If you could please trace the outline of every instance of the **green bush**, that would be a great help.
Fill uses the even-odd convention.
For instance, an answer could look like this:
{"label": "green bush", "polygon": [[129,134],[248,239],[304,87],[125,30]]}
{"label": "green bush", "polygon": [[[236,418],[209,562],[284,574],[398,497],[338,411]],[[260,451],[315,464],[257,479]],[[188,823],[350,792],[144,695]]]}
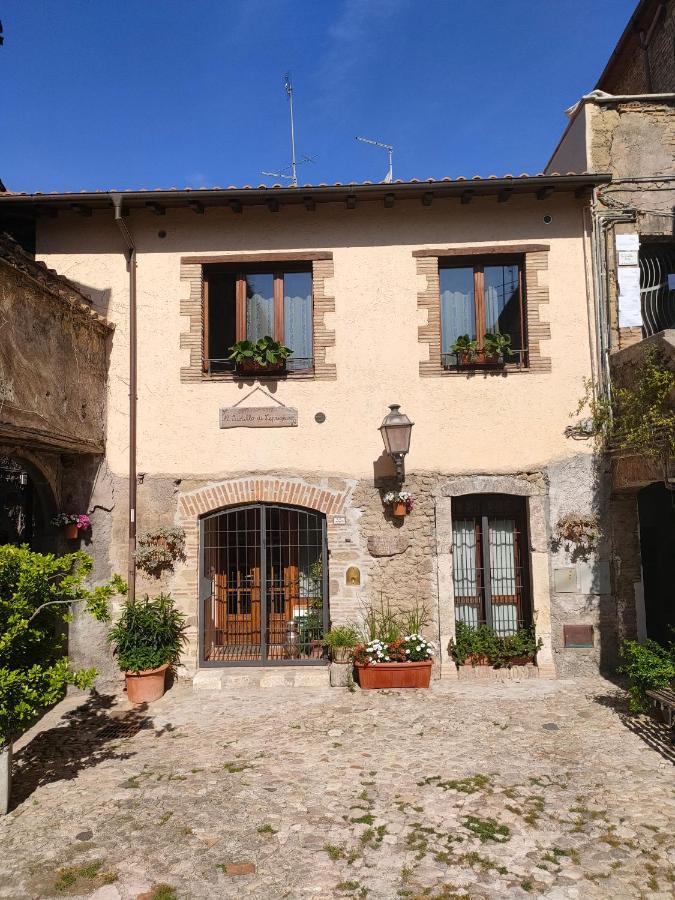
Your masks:
{"label": "green bush", "polygon": [[83,603],[86,610],[101,622],[109,619],[108,602],[113,594],[126,592],[126,585],[118,575],[106,584],[90,590],[83,584],[94,568],[92,558],[82,551],[59,556],[32,552],[27,546],[0,545],[0,746],[11,741],[45,709],[61,698],[68,683],[84,688],[91,685],[97,673],[95,669],[74,671],[70,667],[66,656],[67,642],[66,624],[70,619],[73,603]]}
{"label": "green bush", "polygon": [[675,679],[675,645],[671,644],[667,649],[651,639],[641,643],[631,640],[624,640],[621,649],[621,665],[618,672],[626,675],[629,681],[629,707],[633,713],[648,711],[649,706],[645,691],[668,688]]}
{"label": "green bush", "polygon": [[324,637],[325,643],[331,648],[351,648],[357,646],[361,640],[361,636],[357,628],[352,625],[333,627]]}
{"label": "green bush", "polygon": [[127,672],[137,672],[157,668],[167,663],[174,665],[178,662],[185,639],[185,616],[174,608],[173,600],[170,595],[160,594],[152,600],[146,595],[143,599],[125,602],[120,618],[110,630],[108,640],[113,647],[121,670]]}
{"label": "green bush", "polygon": [[500,636],[491,628],[484,624],[472,627],[463,622],[457,621],[455,639],[449,642],[448,651],[457,664],[463,665],[469,656],[486,657],[491,664],[496,667],[508,666],[511,660],[522,657],[533,658],[542,645],[541,639],[537,639],[533,628],[522,628],[512,635]]}

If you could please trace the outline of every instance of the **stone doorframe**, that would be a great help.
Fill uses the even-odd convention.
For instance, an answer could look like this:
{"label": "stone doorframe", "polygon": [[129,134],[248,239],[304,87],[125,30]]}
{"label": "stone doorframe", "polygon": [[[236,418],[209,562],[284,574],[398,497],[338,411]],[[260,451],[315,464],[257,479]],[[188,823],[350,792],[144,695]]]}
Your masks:
{"label": "stone doorframe", "polygon": [[436,515],[436,553],[438,586],[440,654],[443,677],[456,677],[456,669],[447,651],[448,642],[455,635],[455,618],[452,550],[452,498],[470,494],[502,494],[526,497],[532,612],[537,634],[543,641],[543,646],[537,655],[539,674],[546,677],[556,677],[552,651],[549,560],[547,518],[548,487],[545,477],[540,473],[525,475],[471,475],[447,478],[434,492]]}
{"label": "stone doorframe", "polygon": [[[263,475],[253,475],[210,482],[178,497],[176,524],[185,531],[185,560],[176,570],[172,592],[180,608],[188,617],[188,645],[183,655],[184,664],[188,670],[196,670],[199,666],[199,583],[200,557],[199,524],[202,516],[230,507],[256,503],[284,504],[313,510],[325,514],[327,519],[328,551],[342,549],[341,529],[333,527],[333,517],[349,514],[347,507],[352,486],[340,479],[332,478],[330,487],[327,479],[318,479],[313,483],[300,478]],[[341,590],[332,579],[328,603],[342,600]]]}

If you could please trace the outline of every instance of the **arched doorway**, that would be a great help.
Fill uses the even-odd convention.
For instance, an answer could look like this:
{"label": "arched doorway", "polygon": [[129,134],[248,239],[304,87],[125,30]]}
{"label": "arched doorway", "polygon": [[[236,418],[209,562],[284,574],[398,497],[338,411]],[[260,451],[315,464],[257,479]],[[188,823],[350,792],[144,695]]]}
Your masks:
{"label": "arched doorway", "polygon": [[328,626],[326,519],[322,513],[298,507],[257,503],[226,509],[204,517],[200,524],[200,656],[202,665],[314,664],[323,662],[322,637]]}
{"label": "arched doorway", "polygon": [[44,552],[54,549],[54,534],[49,525],[49,520],[55,511],[50,488],[45,478],[35,466],[18,457],[0,454],[0,544],[29,545],[31,549]]}

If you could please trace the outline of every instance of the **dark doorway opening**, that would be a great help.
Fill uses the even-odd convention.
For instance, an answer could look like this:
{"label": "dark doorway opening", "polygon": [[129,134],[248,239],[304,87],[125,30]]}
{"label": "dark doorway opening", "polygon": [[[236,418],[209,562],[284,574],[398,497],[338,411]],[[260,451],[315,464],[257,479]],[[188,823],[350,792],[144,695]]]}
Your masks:
{"label": "dark doorway opening", "polygon": [[640,529],[640,541],[644,590],[646,636],[664,645],[675,639],[675,524],[675,494],[660,483],[643,488],[638,495],[638,506]]}
{"label": "dark doorway opening", "polygon": [[32,550],[43,552],[52,550],[54,541],[53,529],[49,526],[49,519],[52,512],[51,493],[44,478],[34,467],[18,457],[0,456],[0,545],[5,544],[17,545],[28,544]]}

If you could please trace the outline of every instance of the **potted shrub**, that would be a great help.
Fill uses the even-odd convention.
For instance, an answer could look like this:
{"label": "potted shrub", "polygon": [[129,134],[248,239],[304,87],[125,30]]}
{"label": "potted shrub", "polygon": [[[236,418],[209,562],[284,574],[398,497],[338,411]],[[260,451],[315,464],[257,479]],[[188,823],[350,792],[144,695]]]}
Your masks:
{"label": "potted shrub", "polygon": [[533,628],[522,628],[510,635],[500,636],[485,623],[473,627],[459,620],[456,624],[456,637],[449,642],[448,651],[458,666],[469,665],[474,666],[489,665],[498,668],[534,663],[537,651],[542,645],[541,639],[537,639]]}
{"label": "potted shrub", "polygon": [[84,514],[64,513],[59,513],[50,521],[53,526],[62,528],[66,539],[70,540],[74,540],[78,538],[81,531],[87,531],[91,529],[91,521],[88,515]]}
{"label": "potted shrub", "polygon": [[511,339],[510,335],[506,334],[488,332],[484,335],[483,344],[484,360],[485,364],[495,365],[504,363],[506,356],[511,352]]}
{"label": "potted shrub", "polygon": [[450,348],[452,353],[456,355],[458,365],[469,365],[474,363],[479,351],[479,346],[477,340],[469,338],[468,333],[458,337]]}
{"label": "potted shrub", "polygon": [[169,668],[177,664],[185,638],[185,617],[175,608],[170,595],[160,594],[152,600],[146,595],[142,600],[126,601],[119,619],[111,629],[108,638],[121,670],[125,673],[128,700],[135,704],[155,701],[164,694],[166,673]]}
{"label": "potted shrub", "polygon": [[396,517],[403,517],[413,510],[415,499],[411,493],[404,491],[389,491],[383,497],[383,503],[391,508],[392,515]]}
{"label": "potted shrub", "polygon": [[415,632],[388,642],[375,639],[356,647],[353,652],[360,688],[365,689],[408,688],[428,688],[430,683],[432,660],[435,650],[433,644]]}
{"label": "potted shrub", "polygon": [[347,663],[351,659],[353,649],[359,645],[361,641],[361,637],[355,626],[351,625],[333,627],[324,637],[325,644],[329,647],[333,661],[339,663]]}
{"label": "potted shrub", "polygon": [[642,644],[632,640],[624,640],[621,649],[621,665],[618,671],[629,679],[629,708],[633,713],[647,712],[649,708],[649,699],[646,694],[646,690],[663,690],[675,686],[675,643],[671,643],[667,648],[648,638]]}
{"label": "potted shrub", "polygon": [[229,348],[231,352],[228,358],[235,362],[237,372],[241,374],[264,374],[271,375],[285,372],[285,361],[292,353],[291,349],[274,340],[271,336],[265,336],[255,341],[243,340],[236,343]]}

